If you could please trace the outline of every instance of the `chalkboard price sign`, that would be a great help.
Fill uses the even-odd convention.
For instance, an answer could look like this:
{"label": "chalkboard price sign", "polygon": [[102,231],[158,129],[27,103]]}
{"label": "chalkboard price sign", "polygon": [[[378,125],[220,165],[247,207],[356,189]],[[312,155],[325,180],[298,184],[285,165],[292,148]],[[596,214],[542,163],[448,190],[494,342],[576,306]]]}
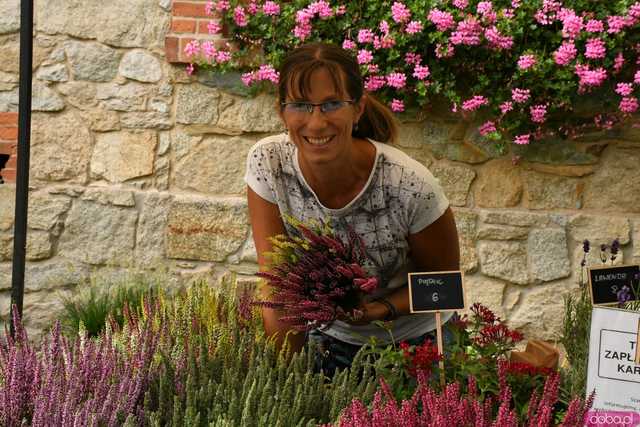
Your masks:
{"label": "chalkboard price sign", "polygon": [[463,282],[461,271],[445,271],[443,272],[413,273],[409,273],[409,283],[410,311],[413,313],[423,313],[428,312],[460,310],[465,308],[465,302]]}
{"label": "chalkboard price sign", "polygon": [[625,285],[629,287],[632,301],[638,299],[638,295],[634,295],[634,287],[638,286],[637,276],[640,272],[640,265],[627,265],[625,266],[616,266],[596,267],[588,269],[589,287],[591,296],[592,304],[613,304],[618,302],[618,293]]}

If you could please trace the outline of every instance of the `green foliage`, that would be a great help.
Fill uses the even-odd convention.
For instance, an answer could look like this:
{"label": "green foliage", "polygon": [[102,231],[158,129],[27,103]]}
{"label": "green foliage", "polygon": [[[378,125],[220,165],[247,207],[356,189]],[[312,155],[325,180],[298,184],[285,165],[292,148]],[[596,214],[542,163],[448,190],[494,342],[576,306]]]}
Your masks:
{"label": "green foliage", "polygon": [[81,325],[90,337],[97,337],[104,329],[110,318],[119,327],[123,327],[125,320],[124,309],[127,305],[131,313],[141,314],[143,298],[150,297],[157,293],[158,285],[155,281],[141,274],[133,274],[117,282],[112,282],[103,278],[93,278],[87,285],[80,285],[79,294],[61,297],[64,309],[59,318],[65,332],[70,336],[76,336]]}

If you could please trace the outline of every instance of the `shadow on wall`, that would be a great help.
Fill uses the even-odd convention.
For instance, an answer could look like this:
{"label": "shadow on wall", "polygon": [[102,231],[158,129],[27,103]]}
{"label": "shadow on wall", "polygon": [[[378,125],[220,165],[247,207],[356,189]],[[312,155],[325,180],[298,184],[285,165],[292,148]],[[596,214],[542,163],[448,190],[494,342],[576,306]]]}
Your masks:
{"label": "shadow on wall", "polygon": [[4,181],[2,175],[2,171],[4,168],[9,159],[10,156],[7,154],[0,154],[0,184],[4,184]]}

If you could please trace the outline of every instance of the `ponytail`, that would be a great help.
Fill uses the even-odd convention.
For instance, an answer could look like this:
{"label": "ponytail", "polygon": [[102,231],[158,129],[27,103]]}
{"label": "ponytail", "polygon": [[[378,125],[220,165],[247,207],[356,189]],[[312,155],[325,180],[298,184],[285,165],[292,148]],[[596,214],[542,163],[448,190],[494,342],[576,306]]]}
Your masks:
{"label": "ponytail", "polygon": [[360,138],[370,138],[378,142],[393,143],[397,142],[398,132],[398,121],[388,107],[387,107],[379,101],[371,94],[367,94],[365,100],[365,109],[358,123],[357,130],[352,131],[352,136]]}

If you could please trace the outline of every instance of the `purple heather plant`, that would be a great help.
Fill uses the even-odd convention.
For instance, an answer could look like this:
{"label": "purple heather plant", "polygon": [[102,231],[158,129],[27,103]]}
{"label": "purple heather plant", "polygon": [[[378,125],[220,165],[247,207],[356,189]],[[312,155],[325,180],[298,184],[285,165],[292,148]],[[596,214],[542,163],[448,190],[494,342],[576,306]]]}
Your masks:
{"label": "purple heather plant", "polygon": [[289,323],[295,329],[303,331],[329,324],[340,317],[357,318],[363,314],[357,309],[363,295],[373,292],[378,286],[377,277],[369,277],[361,265],[363,258],[363,243],[354,231],[350,231],[349,242],[343,242],[324,222],[317,225],[306,225],[292,218],[286,218],[293,227],[293,236],[279,235],[272,239],[274,250],[270,255],[271,261],[269,270],[256,274],[266,280],[272,291],[269,301],[256,301],[257,305],[276,309],[282,312],[280,320]]}

